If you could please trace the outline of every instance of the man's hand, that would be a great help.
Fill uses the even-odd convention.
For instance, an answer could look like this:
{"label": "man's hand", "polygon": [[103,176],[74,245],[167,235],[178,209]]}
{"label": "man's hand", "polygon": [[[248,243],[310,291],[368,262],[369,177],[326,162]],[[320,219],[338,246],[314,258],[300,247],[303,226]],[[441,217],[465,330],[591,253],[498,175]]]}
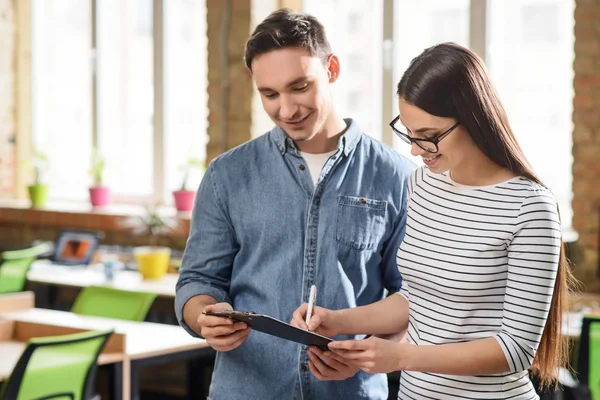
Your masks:
{"label": "man's hand", "polygon": [[[208,344],[215,350],[224,352],[232,350],[240,346],[245,340],[252,329],[242,322],[237,322],[227,317],[209,316],[202,313],[197,319],[197,323],[200,329],[200,335],[205,338]],[[216,303],[218,304],[207,305],[203,310],[207,312],[215,312],[232,310],[231,304],[226,303]]]}
{"label": "man's hand", "polygon": [[349,365],[343,358],[338,356],[330,351],[324,351],[317,347],[312,346],[308,349],[307,353],[309,357],[309,368],[312,374],[318,379],[322,381],[337,380],[343,380],[351,377],[355,375],[359,368]]}

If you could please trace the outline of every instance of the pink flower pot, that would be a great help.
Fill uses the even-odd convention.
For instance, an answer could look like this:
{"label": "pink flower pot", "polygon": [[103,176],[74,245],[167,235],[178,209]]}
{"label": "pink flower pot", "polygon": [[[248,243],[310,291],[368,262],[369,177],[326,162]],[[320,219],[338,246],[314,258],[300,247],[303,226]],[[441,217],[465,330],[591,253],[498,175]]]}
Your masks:
{"label": "pink flower pot", "polygon": [[93,207],[105,206],[109,205],[111,201],[110,190],[108,187],[104,186],[89,187],[90,197],[91,203]]}
{"label": "pink flower pot", "polygon": [[174,191],[173,194],[174,197],[176,210],[186,212],[192,211],[194,205],[195,195],[195,191],[184,191],[180,190],[178,191]]}

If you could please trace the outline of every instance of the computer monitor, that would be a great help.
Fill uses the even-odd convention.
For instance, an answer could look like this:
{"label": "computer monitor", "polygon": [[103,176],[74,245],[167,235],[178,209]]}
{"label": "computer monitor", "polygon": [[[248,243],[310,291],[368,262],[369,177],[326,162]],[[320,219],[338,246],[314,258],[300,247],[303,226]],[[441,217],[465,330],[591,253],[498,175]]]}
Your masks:
{"label": "computer monitor", "polygon": [[56,243],[55,253],[52,259],[54,263],[66,265],[85,265],[89,264],[91,259],[99,244],[100,232],[65,230],[64,230],[59,233]]}

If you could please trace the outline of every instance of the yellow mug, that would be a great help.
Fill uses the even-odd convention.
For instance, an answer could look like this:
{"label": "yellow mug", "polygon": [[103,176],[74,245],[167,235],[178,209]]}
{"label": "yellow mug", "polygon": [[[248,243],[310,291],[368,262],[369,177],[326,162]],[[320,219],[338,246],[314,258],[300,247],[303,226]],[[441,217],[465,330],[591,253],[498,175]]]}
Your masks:
{"label": "yellow mug", "polygon": [[166,247],[159,247],[145,246],[143,247],[136,247],[133,251],[134,258],[138,266],[138,270],[142,275],[144,279],[160,279],[165,275],[168,269],[171,251],[171,249]]}

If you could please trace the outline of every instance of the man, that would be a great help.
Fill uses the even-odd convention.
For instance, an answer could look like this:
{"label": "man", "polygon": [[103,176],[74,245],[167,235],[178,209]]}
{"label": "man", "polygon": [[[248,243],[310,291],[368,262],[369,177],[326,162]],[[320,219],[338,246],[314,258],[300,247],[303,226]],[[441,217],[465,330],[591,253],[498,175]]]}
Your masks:
{"label": "man", "polygon": [[190,334],[204,337],[217,352],[210,393],[212,399],[331,399],[335,398],[388,399],[386,375],[368,375],[322,354],[309,356],[305,346],[250,330],[245,324],[220,317],[202,315],[203,311],[240,310],[266,314],[289,322],[295,309],[308,298],[311,285],[317,285],[317,305],[333,309],[352,307],[371,303],[382,298],[386,290],[398,292],[401,282],[395,257],[404,233],[406,209],[406,186],[414,165],[392,150],[363,134],[354,121],[341,119],[333,104],[332,87],[340,75],[340,62],[331,50],[322,25],[312,16],[280,9],[267,17],[255,30],[246,45],[245,60],[260,93],[264,109],[276,125],[271,131],[216,158],[209,166],[197,194],[191,229],[177,286],[176,311],[180,323]]}

